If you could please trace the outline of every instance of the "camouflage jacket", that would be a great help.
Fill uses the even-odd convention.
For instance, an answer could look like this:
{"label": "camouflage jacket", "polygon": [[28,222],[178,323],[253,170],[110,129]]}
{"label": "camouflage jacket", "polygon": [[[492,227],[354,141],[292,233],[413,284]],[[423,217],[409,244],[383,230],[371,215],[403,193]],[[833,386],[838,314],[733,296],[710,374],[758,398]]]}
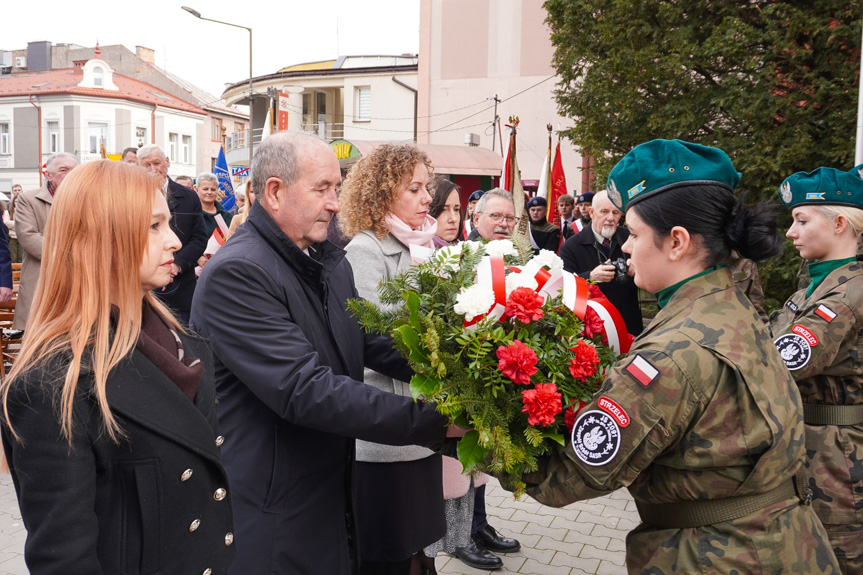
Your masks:
{"label": "camouflage jacket", "polygon": [[[730,271],[726,267],[684,283],[636,341],[629,354],[614,367],[599,392],[578,414],[568,446],[542,461],[538,472],[526,475],[527,493],[546,505],[561,506],[627,486],[637,502],[651,504],[714,499],[764,493],[792,480],[803,456],[803,432],[799,393],[750,301],[734,286]],[[627,538],[627,565],[630,573],[665,574],[675,572],[721,573],[834,572],[835,560],[815,515],[795,497],[733,521],[687,529],[658,529],[641,525]]]}
{"label": "camouflage jacket", "polygon": [[[796,380],[804,403],[834,405],[855,405],[863,403],[863,265],[858,261],[843,266],[831,272],[807,299],[805,288],[794,294],[781,309],[771,315],[771,327],[776,344]],[[824,524],[863,524],[863,426],[807,425],[806,430],[807,455],[803,473],[813,493],[813,507]]]}

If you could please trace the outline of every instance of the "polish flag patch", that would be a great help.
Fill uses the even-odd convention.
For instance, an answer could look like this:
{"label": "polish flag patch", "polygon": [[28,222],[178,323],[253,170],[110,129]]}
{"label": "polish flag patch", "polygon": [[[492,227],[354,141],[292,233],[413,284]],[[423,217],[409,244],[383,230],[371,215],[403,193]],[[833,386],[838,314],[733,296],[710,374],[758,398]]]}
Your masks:
{"label": "polish flag patch", "polygon": [[829,323],[835,318],[837,314],[832,310],[826,306],[821,303],[814,311],[814,313],[822,318]]}
{"label": "polish flag patch", "polygon": [[636,355],[633,361],[623,370],[640,384],[646,388],[658,377],[659,371],[654,365],[640,355]]}

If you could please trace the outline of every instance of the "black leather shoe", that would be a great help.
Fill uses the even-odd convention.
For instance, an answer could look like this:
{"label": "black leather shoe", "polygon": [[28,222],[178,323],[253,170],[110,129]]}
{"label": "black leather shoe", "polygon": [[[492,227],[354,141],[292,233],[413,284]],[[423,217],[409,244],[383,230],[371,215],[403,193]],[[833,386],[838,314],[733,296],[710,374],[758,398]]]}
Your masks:
{"label": "black leather shoe", "polygon": [[504,565],[501,559],[489,551],[478,548],[472,539],[466,546],[455,548],[455,556],[467,565],[476,569],[493,570],[501,568]]}
{"label": "black leather shoe", "polygon": [[472,539],[480,549],[501,553],[515,552],[520,550],[520,543],[515,539],[503,537],[490,525],[487,524],[471,535]]}

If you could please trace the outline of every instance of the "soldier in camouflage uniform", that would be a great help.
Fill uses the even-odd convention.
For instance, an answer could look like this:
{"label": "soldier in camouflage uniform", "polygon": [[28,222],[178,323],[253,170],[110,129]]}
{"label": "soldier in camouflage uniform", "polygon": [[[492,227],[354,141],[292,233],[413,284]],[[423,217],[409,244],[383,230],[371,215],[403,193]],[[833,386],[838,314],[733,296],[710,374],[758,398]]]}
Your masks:
{"label": "soldier in camouflage uniform", "polygon": [[544,504],[560,506],[627,487],[635,500],[643,523],[627,537],[627,569],[630,574],[713,573],[838,573],[838,563],[826,540],[826,534],[810,506],[802,504],[793,480],[803,456],[803,432],[799,393],[752,304],[735,285],[730,270],[720,265],[733,249],[755,261],[775,254],[782,247],[771,215],[738,207],[732,191],[740,178],[723,151],[684,142],[658,140],[637,146],[610,172],[609,195],[621,209],[637,204],[626,214],[632,235],[626,244],[637,285],[656,294],[662,309],[627,354],[611,371],[597,395],[578,413],[568,445],[540,461],[539,471],[524,476],[528,493]]}
{"label": "soldier in camouflage uniform", "polygon": [[845,574],[863,574],[863,393],[863,267],[857,257],[859,232],[863,229],[863,182],[856,172],[848,173],[825,167],[807,174],[802,172],[789,177],[780,188],[780,198],[792,211],[794,221],[787,234],[794,242],[802,257],[809,260],[810,283],[791,297],[783,308],[771,315],[771,327],[776,345],[797,383],[804,402],[806,458],[800,474],[812,492],[812,506],[826,528],[835,553]]}

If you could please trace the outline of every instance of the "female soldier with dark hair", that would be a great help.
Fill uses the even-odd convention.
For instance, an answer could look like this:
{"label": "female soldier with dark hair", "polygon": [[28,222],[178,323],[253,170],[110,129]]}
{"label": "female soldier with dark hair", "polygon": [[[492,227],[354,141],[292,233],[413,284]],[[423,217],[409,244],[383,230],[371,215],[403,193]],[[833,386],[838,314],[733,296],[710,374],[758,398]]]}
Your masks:
{"label": "female soldier with dark hair", "polygon": [[809,260],[810,285],[794,294],[782,309],[771,315],[771,326],[777,348],[796,381],[803,399],[806,458],[800,474],[812,495],[812,507],[823,523],[844,574],[863,574],[863,513],[861,509],[863,450],[863,367],[860,360],[863,348],[863,267],[857,257],[859,240],[863,224],[863,182],[855,170],[850,173],[828,168],[820,168],[810,173],[799,172],[786,179],[779,190],[780,199],[792,212],[793,222],[787,234],[804,259]]}
{"label": "female soldier with dark hair", "polygon": [[732,193],[740,177],[723,151],[681,141],[655,140],[634,148],[612,171],[608,182],[609,196],[618,207],[625,210],[631,235],[622,249],[629,254],[636,285],[656,294],[661,310],[635,342],[628,355],[613,368],[594,399],[579,412],[567,447],[540,461],[539,471],[525,476],[528,493],[546,505],[560,506],[628,487],[636,503],[643,523],[627,536],[628,573],[837,573],[839,568],[818,518],[796,493],[794,477],[803,455],[799,392],[751,303],[735,286],[729,270],[722,265],[732,250],[756,261],[776,254],[781,247],[773,215],[760,206],[752,211],[741,206]]}

